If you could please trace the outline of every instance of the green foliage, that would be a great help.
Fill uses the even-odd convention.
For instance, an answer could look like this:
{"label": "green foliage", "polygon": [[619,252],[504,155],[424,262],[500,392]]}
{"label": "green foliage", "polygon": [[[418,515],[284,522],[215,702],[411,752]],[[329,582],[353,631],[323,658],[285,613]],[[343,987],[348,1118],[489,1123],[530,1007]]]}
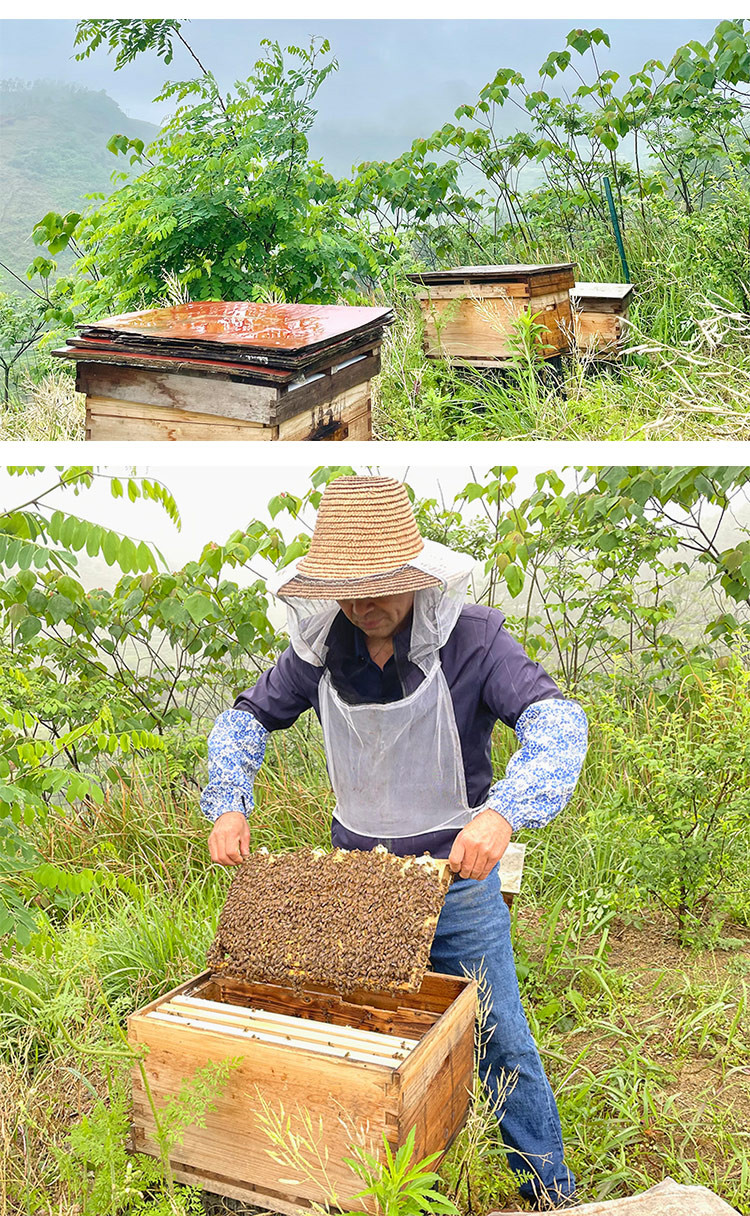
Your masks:
{"label": "green foliage", "polygon": [[[34,238],[51,257],[68,246],[78,257],[73,278],[57,283],[58,314],[69,304],[93,316],[158,302],[170,281],[196,299],[260,299],[272,292],[293,300],[325,302],[353,295],[356,273],[368,270],[369,260],[346,208],[344,189],[309,155],[308,136],[315,117],[314,98],[335,64],[326,41],[313,40],[308,48],[288,47],[289,63],[278,43],[264,42],[264,54],[247,80],[236,82],[233,93],[222,96],[216,82],[187,45],[176,21],[88,21],[79,25],[78,38],[88,54],[106,42],[120,68],[144,49],[154,49],[169,64],[175,35],[187,48],[202,71],[196,79],[168,82],[157,100],[177,105],[150,147],[119,133],[110,139],[109,150],[139,166],[139,173],[83,217],[49,214],[35,226]],[[36,262],[31,273],[51,274],[55,265]]]}
{"label": "green foliage", "polygon": [[[745,497],[750,478],[743,467],[593,468],[580,472],[572,489],[553,471],[537,474],[535,490],[519,502],[516,490],[516,467],[491,468],[483,482],[470,482],[459,494],[451,509],[438,511],[431,501],[427,520],[432,535],[438,536],[443,522],[454,529],[463,504],[479,503],[483,509],[482,531],[475,531],[472,548],[477,557],[484,559],[487,582],[482,597],[490,603],[524,599],[516,619],[521,639],[529,652],[552,663],[568,688],[575,689],[583,679],[620,665],[667,682],[687,657],[705,654],[710,641],[731,640],[738,630],[750,629],[747,606],[750,595],[750,539],[746,531],[730,549],[722,550],[717,541],[722,522]],[[707,642],[686,647],[675,627],[679,608],[672,596],[688,574],[694,576],[705,567],[704,584],[719,586],[735,611],[724,607],[706,626]],[[718,527],[708,527],[704,520],[712,508],[718,511]]]}
{"label": "green foliage", "polygon": [[[750,823],[747,636],[747,531],[742,522],[750,479],[745,467],[705,466],[608,466],[546,471],[522,494],[512,465],[477,472],[451,503],[432,497],[415,503],[424,533],[472,552],[486,567],[485,599],[523,606],[511,628],[582,698],[591,720],[591,749],[576,799],[561,822],[543,833],[529,833],[517,968],[532,1024],[552,1068],[573,1160],[588,1197],[634,1189],[666,1172],[702,1180],[740,1206],[748,1197],[725,1087],[735,1074],[725,1062],[747,1058],[739,952],[735,984],[690,987],[687,966],[657,999],[651,973],[637,983],[606,961],[613,939],[666,904],[685,941],[732,943],[732,919],[747,924]],[[50,492],[85,495],[98,475],[83,465],[24,491],[0,519],[6,562],[0,578],[0,608],[5,634],[0,692],[0,755],[9,760],[1,780],[7,812],[0,820],[2,894],[10,909],[0,973],[0,1066],[27,1094],[38,1077],[85,1078],[76,1097],[60,1097],[56,1110],[89,1109],[51,1162],[49,1147],[20,1153],[19,1145],[38,1143],[26,1100],[13,1104],[9,1155],[16,1173],[0,1178],[12,1200],[24,1195],[30,1212],[70,1204],[90,1216],[118,1210],[159,1216],[192,1211],[198,1197],[173,1184],[168,1169],[124,1154],[118,1088],[134,1058],[121,1026],[127,1012],[200,968],[226,888],[227,874],[206,870],[206,826],[197,808],[207,718],[281,643],[266,627],[262,577],[242,589],[229,576],[261,559],[278,566],[304,551],[323,486],[349,466],[318,467],[304,492],[274,494],[265,514],[171,573],[152,547],[149,568],[134,568],[126,531],[94,533],[95,552],[110,552],[117,583],[107,593],[86,587],[77,568],[95,526],[49,504]],[[318,727],[311,715],[271,741],[258,781],[253,843],[281,849],[303,841],[323,845],[332,802]],[[489,1207],[512,1193],[496,1131],[474,1128],[475,1146],[456,1174],[441,1164],[441,1176],[404,1149],[380,1163],[354,1149],[364,1187],[380,1211],[402,1216],[454,1210],[440,1190]],[[677,1103],[663,1054],[676,1063],[716,1068],[710,1152],[700,1129]],[[269,1123],[283,1169],[325,1168],[316,1122],[282,1114]],[[160,1112],[164,1148],[205,1110],[217,1079],[210,1076]],[[178,510],[165,487],[134,477],[109,482],[122,507],[144,493],[178,522]],[[149,651],[163,635],[172,670],[182,662],[179,690],[170,694]],[[493,744],[496,772],[511,754],[512,734],[500,730]],[[683,610],[696,598],[709,606],[697,637]],[[30,616],[43,623],[21,646],[12,632]],[[73,605],[55,622],[48,604],[55,593]],[[46,1146],[52,1106],[37,1120]],[[277,1145],[289,1132],[295,1137],[285,1156]],[[237,630],[259,612],[242,644]],[[38,468],[13,469],[21,484]],[[197,631],[201,646],[182,660]],[[523,904],[539,909],[524,923]]]}
{"label": "green foliage", "polygon": [[0,292],[0,367],[3,373],[3,401],[7,405],[10,399],[11,377],[16,377],[20,363],[42,335],[46,324],[40,301],[36,298],[21,297],[17,292],[10,293]]}
{"label": "green foliage", "polygon": [[172,38],[181,38],[180,31],[182,22],[170,19],[150,19],[144,20],[119,19],[115,20],[84,20],[77,24],[74,46],[84,47],[75,56],[78,61],[87,58],[104,43],[109,51],[115,53],[115,71],[129,64],[142,52],[152,50],[168,65],[173,57]]}
{"label": "green foliage", "polygon": [[412,1127],[403,1145],[394,1154],[384,1132],[383,1139],[384,1161],[380,1161],[372,1154],[360,1147],[354,1148],[354,1157],[344,1159],[366,1184],[356,1197],[371,1199],[379,1216],[418,1216],[422,1213],[431,1212],[443,1216],[458,1216],[459,1208],[435,1189],[440,1176],[429,1168],[442,1154],[437,1152],[413,1163],[415,1144],[415,1128]]}
{"label": "green foliage", "polygon": [[129,1100],[124,1090],[114,1093],[109,1102],[97,1101],[91,1113],[84,1116],[72,1130],[65,1148],[56,1153],[61,1180],[77,1203],[82,1216],[114,1216],[143,1200],[145,1190],[159,1185],[161,1174],[158,1163],[144,1156],[131,1157],[126,1149],[129,1118]]}
{"label": "green foliage", "polygon": [[65,1147],[55,1153],[62,1181],[82,1216],[113,1216],[126,1211],[132,1216],[199,1216],[203,1211],[200,1188],[177,1187],[171,1179],[169,1157],[190,1125],[204,1127],[206,1114],[215,1107],[215,1097],[221,1092],[238,1060],[227,1060],[217,1064],[212,1062],[197,1071],[158,1111],[158,1137],[162,1153],[162,1161],[127,1151],[130,1108],[129,1099],[123,1087],[116,1087],[108,1101],[99,1100],[72,1130]]}
{"label": "green foliage", "polygon": [[614,803],[614,811],[625,819],[634,842],[633,861],[634,878],[646,895],[655,896],[674,915],[682,941],[694,940],[705,923],[719,925],[725,912],[720,893],[726,889],[726,878],[744,856],[744,841],[750,831],[750,675],[736,658],[723,663],[717,672],[708,667],[687,673],[676,696],[666,700],[654,697],[647,707],[646,730],[635,737],[627,725],[614,722],[608,731],[623,763],[623,778]]}
{"label": "green foliage", "polygon": [[750,37],[743,20],[720,22],[705,45],[695,41],[677,49],[667,64],[650,60],[626,79],[601,66],[599,55],[611,43],[606,30],[576,28],[544,58],[534,79],[504,66],[436,132],[416,138],[393,162],[363,162],[348,179],[335,180],[308,152],[318,92],[335,66],[325,41],[302,48],[267,43],[252,73],[224,94],[185,36],[186,25],[174,19],[94,20],[79,22],[76,40],[81,58],[103,48],[113,55],[116,70],[151,52],[169,66],[187,54],[198,75],[166,83],[158,100],[173,109],[153,143],[140,129],[116,130],[106,144],[121,166],[109,197],[66,201],[64,190],[33,230],[39,252],[29,268],[46,322],[68,328],[76,318],[163,304],[168,299],[338,300],[395,299],[402,312],[412,308],[402,275],[418,266],[463,262],[575,262],[579,279],[618,280],[621,268],[602,182],[610,180],[636,294],[631,313],[630,352],[619,370],[592,369],[585,358],[574,359],[561,382],[539,376],[540,322],[530,315],[519,322],[514,363],[496,378],[438,365],[388,344],[395,363],[382,376],[377,427],[388,438],[431,439],[696,437],[743,438],[750,424],[747,245],[750,199],[747,131]]}

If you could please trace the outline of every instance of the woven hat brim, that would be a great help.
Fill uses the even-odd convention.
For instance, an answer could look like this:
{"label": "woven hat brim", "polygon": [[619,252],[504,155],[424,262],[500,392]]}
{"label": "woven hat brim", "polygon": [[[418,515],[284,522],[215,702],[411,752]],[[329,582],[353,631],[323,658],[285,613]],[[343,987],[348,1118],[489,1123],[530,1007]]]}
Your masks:
{"label": "woven hat brim", "polygon": [[398,570],[357,579],[333,579],[311,578],[298,574],[278,589],[278,596],[312,599],[363,599],[420,590],[442,585],[438,578],[408,565]]}

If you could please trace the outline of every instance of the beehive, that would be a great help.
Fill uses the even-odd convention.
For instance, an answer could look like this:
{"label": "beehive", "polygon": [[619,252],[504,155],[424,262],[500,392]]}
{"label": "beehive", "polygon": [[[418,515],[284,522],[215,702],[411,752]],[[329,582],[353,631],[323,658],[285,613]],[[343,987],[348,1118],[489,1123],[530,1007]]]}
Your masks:
{"label": "beehive", "polygon": [[389,309],[301,305],[262,305],[245,303],[188,305],[117,317],[79,328],[79,335],[53,354],[76,362],[76,389],[86,395],[86,438],[93,440],[369,440],[371,436],[371,380],[379,372],[383,327],[393,319]]}
{"label": "beehive", "polygon": [[446,270],[412,274],[407,277],[417,285],[424,328],[424,348],[429,358],[451,357],[478,367],[489,367],[506,362],[513,356],[512,334],[519,317],[524,313],[535,315],[539,324],[544,324],[542,356],[547,359],[558,357],[570,347],[572,324],[569,292],[574,283],[574,265],[569,263],[546,265],[508,265],[464,266]]}
{"label": "beehive", "polygon": [[[330,1203],[354,1210],[368,1211],[365,1201],[353,1198],[363,1184],[344,1161],[356,1144],[384,1160],[383,1135],[395,1151],[414,1127],[416,1157],[447,1149],[466,1118],[473,1073],[473,1042],[477,985],[473,980],[426,973],[418,993],[376,994],[358,990],[343,996],[319,985],[299,991],[287,986],[252,983],[205,972],[144,1007],[128,1019],[130,1045],[147,1051],[142,1062],[151,1098],[158,1108],[179,1090],[181,1083],[211,1062],[240,1059],[205,1117],[205,1127],[190,1126],[170,1158],[176,1179],[277,1213],[308,1212],[314,1203]],[[265,1121],[270,1113],[290,1119],[291,1132],[312,1134],[321,1160],[328,1156],[325,1172],[310,1159],[311,1175],[282,1166],[271,1155],[275,1150]],[[158,1155],[153,1114],[139,1067],[133,1069],[132,1145],[136,1151]]]}
{"label": "beehive", "polygon": [[627,283],[606,283],[576,282],[570,293],[575,340],[579,351],[596,356],[615,357],[619,354],[627,327],[630,299],[634,285]]}

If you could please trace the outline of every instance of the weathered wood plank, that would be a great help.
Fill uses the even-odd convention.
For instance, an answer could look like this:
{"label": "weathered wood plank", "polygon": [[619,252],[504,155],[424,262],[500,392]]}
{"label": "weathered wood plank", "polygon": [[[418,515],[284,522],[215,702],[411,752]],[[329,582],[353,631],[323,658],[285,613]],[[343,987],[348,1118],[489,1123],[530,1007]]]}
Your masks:
{"label": "weathered wood plank", "polygon": [[526,300],[530,299],[530,290],[527,282],[511,282],[494,284],[490,283],[479,283],[468,279],[463,283],[437,284],[420,290],[415,293],[417,299],[421,301],[462,299],[467,298],[501,299],[520,298]]}
{"label": "weathered wood plank", "polygon": [[599,300],[615,304],[624,302],[628,300],[634,289],[634,285],[629,283],[616,283],[584,282],[576,281],[570,292],[572,299],[577,302],[585,302]]}
{"label": "weathered wood plank", "polygon": [[279,390],[271,386],[236,382],[215,377],[196,376],[187,372],[173,373],[152,369],[147,370],[106,363],[78,363],[78,388],[88,396],[157,407],[200,415],[215,415],[221,418],[267,425],[275,423],[275,410],[279,397]]}
{"label": "weathered wood plank", "polygon": [[445,1149],[463,1125],[468,1109],[473,1080],[474,1030],[477,1001],[477,983],[472,981],[399,1067],[401,1106],[399,1117],[399,1142],[403,1142],[412,1127],[417,1128],[416,1151],[419,1157]]}
{"label": "weathered wood plank", "polygon": [[254,423],[223,419],[214,415],[201,415],[171,408],[167,409],[138,403],[123,403],[106,398],[88,397],[86,404],[87,438],[100,441],[156,440],[161,441],[198,440],[206,441],[233,440],[269,441],[277,438],[277,428]]}
{"label": "weathered wood plank", "polygon": [[546,346],[545,357],[550,357],[568,349],[572,330],[570,302],[566,291],[556,295],[547,293],[527,303],[518,298],[435,300],[423,304],[424,338],[426,352],[431,357],[449,357],[469,359],[508,359],[514,354],[510,341],[512,328],[525,310],[540,314],[539,321],[547,327],[543,339]]}
{"label": "weathered wood plank", "polygon": [[[232,1023],[267,1018],[268,1002],[260,1000],[261,990],[285,993],[287,1010],[309,1011],[309,1001],[323,1006],[327,1022],[338,1000],[338,1014],[383,1014],[391,1020],[401,1019],[403,1011],[377,1008],[391,999],[380,994],[359,994],[367,1006],[326,993],[297,993],[279,986],[221,982],[204,972],[129,1018],[129,1042],[148,1049],[144,1061],[151,1097],[159,1107],[179,1090],[180,1084],[208,1062],[239,1058],[239,1062],[206,1118],[205,1128],[189,1127],[172,1158],[176,1176],[252,1203],[272,1201],[273,1210],[290,1213],[330,1199],[333,1188],[341,1204],[365,1211],[365,1204],[352,1198],[361,1184],[342,1162],[357,1142],[381,1158],[383,1132],[395,1149],[410,1117],[421,1129],[420,1153],[444,1150],[464,1118],[473,1057],[475,982],[428,973],[420,993],[396,997],[434,1007],[405,1009],[406,1017],[431,1016],[433,1023],[403,1061],[375,1056],[372,1061],[323,1054],[318,1036],[332,1033],[365,1049],[384,1036],[350,1029],[338,1030],[308,1021],[306,1030],[296,1031],[318,1039],[317,1045],[299,1038],[296,1045],[270,1037],[248,1041]],[[279,1176],[281,1171],[269,1154],[272,1145],[258,1115],[264,1103],[290,1120],[293,1130],[319,1136],[321,1154],[327,1153],[327,1181],[318,1169],[314,1179]],[[133,1069],[133,1145],[139,1151],[158,1154],[153,1117],[139,1070]],[[206,1005],[216,993],[226,996],[236,988],[244,995],[211,1010]],[[192,1017],[194,1010],[206,1018],[205,1026]],[[283,1015],[278,1025],[283,1028],[293,1018]]]}
{"label": "weathered wood plank", "polygon": [[242,1201],[250,1206],[273,1213],[280,1213],[284,1216],[299,1216],[312,1210],[314,1206],[313,1201],[299,1197],[296,1202],[291,1202],[289,1196],[268,1188],[261,1190],[251,1184],[238,1182],[235,1175],[228,1177],[206,1170],[198,1170],[192,1166],[180,1161],[175,1158],[171,1158],[171,1167],[176,1181],[191,1186],[199,1186],[211,1193]]}
{"label": "weathered wood plank", "polygon": [[280,395],[276,405],[273,420],[280,424],[308,408],[329,403],[336,397],[356,386],[366,384],[381,371],[380,346],[374,350],[358,354],[338,365],[322,370],[309,382],[297,387],[290,386]]}
{"label": "weathered wood plank", "polygon": [[581,350],[593,353],[611,354],[617,352],[622,342],[623,330],[623,319],[611,313],[594,313],[586,311],[574,313],[574,333],[577,346]]}
{"label": "weathered wood plank", "polygon": [[448,283],[470,279],[481,283],[523,279],[538,279],[548,277],[569,277],[571,286],[574,280],[575,263],[558,263],[554,264],[509,264],[460,266],[441,270],[412,273],[406,276],[411,282],[427,285]]}
{"label": "weathered wood plank", "polygon": [[337,395],[326,404],[295,414],[279,424],[279,440],[284,441],[349,440],[356,438],[370,439],[370,390],[368,381]]}
{"label": "weathered wood plank", "polygon": [[112,440],[211,441],[232,440],[253,441],[292,440],[368,440],[372,437],[369,381],[334,397],[326,404],[295,413],[280,425],[259,423],[144,403],[94,396],[87,396],[86,427],[87,439],[105,441]]}
{"label": "weathered wood plank", "polygon": [[[186,1027],[178,1029],[149,1017],[131,1021],[131,1041],[149,1045],[146,1066],[152,1098],[158,1107],[179,1090],[180,1084],[209,1062],[241,1057],[241,1062],[214,1101],[216,1108],[206,1113],[206,1127],[188,1127],[177,1154],[196,1169],[251,1180],[255,1187],[278,1189],[280,1170],[267,1151],[273,1147],[258,1116],[264,1102],[272,1111],[286,1115],[297,1133],[305,1132],[305,1112],[329,1157],[329,1173],[348,1199],[360,1187],[342,1161],[359,1135],[376,1152],[387,1110],[393,1110],[392,1088],[393,1068],[383,1065],[371,1065],[259,1042],[244,1045],[228,1034]],[[141,1151],[157,1153],[153,1119],[139,1076],[134,1079],[133,1120],[136,1144]],[[305,1179],[301,1191],[312,1199],[327,1199],[327,1187]]]}

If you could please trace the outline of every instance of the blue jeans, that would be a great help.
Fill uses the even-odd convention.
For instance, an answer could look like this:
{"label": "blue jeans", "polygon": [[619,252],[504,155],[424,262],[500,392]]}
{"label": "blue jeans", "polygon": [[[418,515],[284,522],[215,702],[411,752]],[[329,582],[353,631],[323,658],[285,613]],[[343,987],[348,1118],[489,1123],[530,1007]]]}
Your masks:
{"label": "blue jeans", "polygon": [[495,1108],[510,1167],[517,1174],[532,1175],[519,1183],[520,1194],[545,1209],[574,1196],[575,1180],[565,1165],[561,1128],[555,1100],[521,1004],[510,939],[510,914],[501,894],[497,867],[484,881],[457,878],[449,888],[434,939],[430,961],[434,970],[449,974],[485,975],[486,986],[481,984],[480,999],[489,1008],[482,1037],[485,1048],[479,1071]]}

